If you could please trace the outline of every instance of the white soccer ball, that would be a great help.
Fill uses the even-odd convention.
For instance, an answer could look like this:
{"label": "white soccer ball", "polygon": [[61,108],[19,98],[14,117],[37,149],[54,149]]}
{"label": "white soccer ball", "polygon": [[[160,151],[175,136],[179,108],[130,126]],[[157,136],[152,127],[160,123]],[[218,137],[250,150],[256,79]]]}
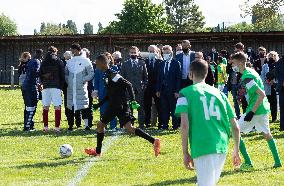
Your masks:
{"label": "white soccer ball", "polygon": [[73,149],[71,145],[67,144],[63,144],[65,145],[60,146],[59,151],[61,157],[64,158],[70,157],[73,153]]}

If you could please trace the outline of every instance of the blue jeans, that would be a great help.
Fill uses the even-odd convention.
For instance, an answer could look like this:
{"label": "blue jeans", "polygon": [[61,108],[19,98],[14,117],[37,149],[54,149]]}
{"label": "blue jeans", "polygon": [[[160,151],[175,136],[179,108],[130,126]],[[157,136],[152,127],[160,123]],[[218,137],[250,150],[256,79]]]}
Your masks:
{"label": "blue jeans", "polygon": [[240,118],[240,110],[239,105],[237,100],[238,94],[238,85],[234,84],[230,85],[232,86],[232,88],[231,92],[233,97],[234,107],[236,114],[237,118]]}

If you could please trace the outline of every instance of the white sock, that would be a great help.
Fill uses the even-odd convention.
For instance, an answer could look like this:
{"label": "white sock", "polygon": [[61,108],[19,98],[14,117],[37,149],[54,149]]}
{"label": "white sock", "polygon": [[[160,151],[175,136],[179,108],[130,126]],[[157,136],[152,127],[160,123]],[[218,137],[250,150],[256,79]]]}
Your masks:
{"label": "white sock", "polygon": [[88,119],[84,119],[85,127],[89,126],[88,125]]}

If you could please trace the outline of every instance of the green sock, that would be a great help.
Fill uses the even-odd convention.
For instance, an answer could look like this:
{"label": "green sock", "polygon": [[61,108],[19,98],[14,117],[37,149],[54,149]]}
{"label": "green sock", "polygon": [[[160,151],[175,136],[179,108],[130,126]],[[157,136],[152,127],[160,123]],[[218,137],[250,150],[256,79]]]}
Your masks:
{"label": "green sock", "polygon": [[240,142],[240,151],[243,157],[246,164],[252,165],[252,163],[250,157],[247,152],[244,141],[243,141],[241,137]]}
{"label": "green sock", "polygon": [[280,165],[281,163],[281,162],[278,152],[275,141],[273,138],[267,141],[268,143],[268,145],[271,151],[276,165]]}

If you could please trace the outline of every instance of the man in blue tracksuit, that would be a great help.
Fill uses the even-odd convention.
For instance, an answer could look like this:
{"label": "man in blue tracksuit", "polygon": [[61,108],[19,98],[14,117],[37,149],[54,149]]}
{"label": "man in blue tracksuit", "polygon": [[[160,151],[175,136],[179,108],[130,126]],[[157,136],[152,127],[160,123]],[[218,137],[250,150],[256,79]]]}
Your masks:
{"label": "man in blue tracksuit", "polygon": [[[107,94],[107,93],[104,81],[105,77],[105,73],[102,71],[98,69],[95,70],[94,83],[94,97],[98,97],[99,101],[103,100]],[[110,123],[110,129],[112,130],[116,128],[117,126],[117,120],[115,117]],[[107,107],[107,103],[108,104],[106,101],[100,108],[100,112],[101,118],[104,113]],[[111,70],[115,72],[119,72],[118,66],[114,65],[110,67]]]}
{"label": "man in blue tracksuit", "polygon": [[22,92],[25,106],[24,115],[24,131],[27,131],[34,130],[34,123],[33,118],[35,114],[38,100],[38,92],[39,78],[40,60],[42,57],[43,50],[39,49],[37,50],[36,51],[35,58],[32,59],[27,63],[26,76],[22,86]]}

